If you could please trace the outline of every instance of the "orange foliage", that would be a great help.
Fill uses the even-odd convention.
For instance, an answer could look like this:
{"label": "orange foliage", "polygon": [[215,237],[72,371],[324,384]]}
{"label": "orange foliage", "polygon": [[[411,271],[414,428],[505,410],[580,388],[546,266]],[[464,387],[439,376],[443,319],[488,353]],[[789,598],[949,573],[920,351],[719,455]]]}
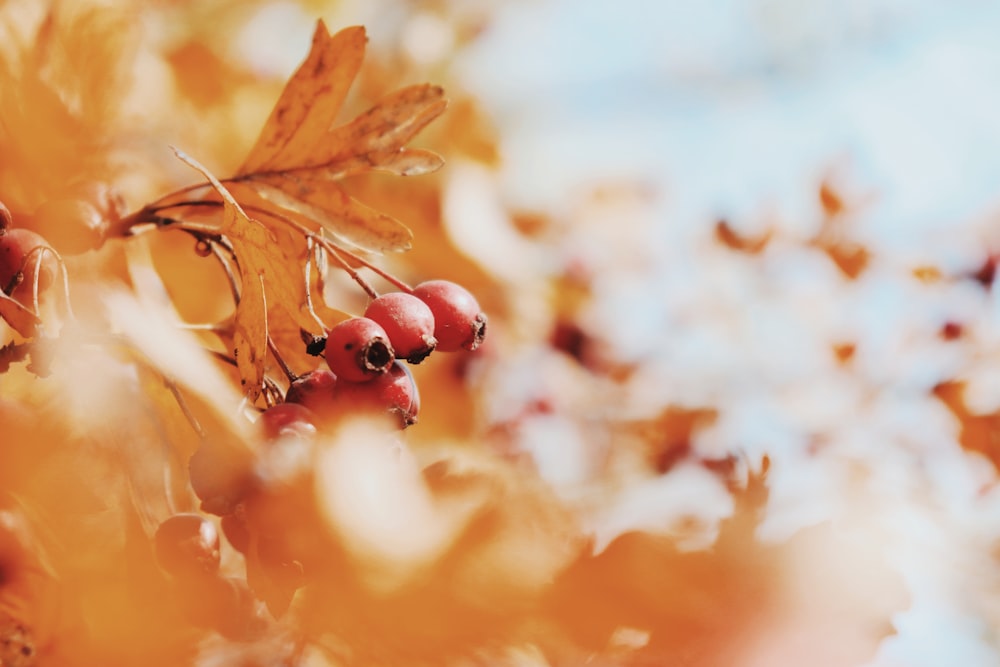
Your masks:
{"label": "orange foliage", "polygon": [[[821,601],[802,592],[823,585],[821,573],[803,564],[846,539],[826,524],[771,543],[760,537],[768,507],[768,457],[760,465],[738,450],[703,452],[699,440],[718,425],[727,408],[707,399],[686,407],[657,395],[643,411],[624,405],[645,364],[620,360],[590,311],[599,292],[601,272],[577,257],[550,265],[511,255],[512,271],[497,272],[449,235],[445,207],[451,184],[436,172],[449,159],[489,171],[501,164],[497,132],[475,98],[431,83],[410,83],[417,66],[379,53],[366,65],[367,33],[361,26],[331,32],[317,20],[310,51],[280,91],[225,54],[230,30],[241,3],[125,3],[119,8],[12,2],[0,8],[0,203],[0,246],[10,241],[8,227],[42,232],[46,242],[13,262],[14,288],[0,292],[0,665],[274,665],[507,664],[738,664],[740,657],[780,655],[790,665],[807,656],[773,651],[800,614],[836,626],[838,608],[858,609],[860,633],[839,646],[844,661],[870,657],[903,597],[877,546],[854,553],[881,581],[879,605],[848,595],[853,573],[839,571]],[[382,289],[406,291],[426,277],[450,279],[468,287],[491,319],[483,348],[447,357],[439,351],[407,375],[421,411],[415,431],[400,432],[396,396],[378,396],[379,410],[344,416],[342,395],[330,390],[288,424],[281,421],[290,385],[319,368],[327,329],[358,312]],[[687,472],[722,511],[709,522],[710,544],[691,549],[670,533],[672,506],[654,518],[662,530],[606,528],[601,515],[641,487],[662,489]],[[199,512],[225,535],[219,571],[184,577],[157,560],[150,538],[163,519],[180,512]],[[798,245],[827,254],[847,280],[859,279],[874,257],[845,234],[846,200],[823,183],[821,231]],[[573,225],[558,226],[547,214],[500,211],[510,248],[531,249],[547,260]],[[962,423],[962,444],[995,460],[996,417],[970,414],[955,384],[934,390]],[[747,238],[720,219],[711,245],[763,260],[782,237],[778,230]],[[190,16],[195,23],[159,41],[136,26],[153,15]],[[504,394],[503,371],[516,358],[528,368],[522,385]],[[582,452],[569,483],[551,479],[572,450]],[[547,363],[559,367],[551,387],[534,382],[533,371]],[[469,40],[482,28],[480,16],[455,29]],[[844,367],[855,357],[854,343],[833,348]],[[52,261],[51,285],[34,278]],[[964,333],[957,324],[941,334],[956,342]]]}

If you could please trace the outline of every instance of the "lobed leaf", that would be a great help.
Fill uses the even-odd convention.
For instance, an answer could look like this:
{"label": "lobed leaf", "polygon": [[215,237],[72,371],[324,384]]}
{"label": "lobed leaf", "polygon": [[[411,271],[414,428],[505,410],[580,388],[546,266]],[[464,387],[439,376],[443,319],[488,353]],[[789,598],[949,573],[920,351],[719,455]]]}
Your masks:
{"label": "lobed leaf", "polygon": [[315,146],[317,139],[330,129],[359,70],[363,59],[367,37],[363,27],[345,28],[332,37],[321,19],[317,24],[310,53],[289,80],[244,164],[236,174],[240,176],[260,171],[275,171],[298,166]]}
{"label": "lobed leaf", "polygon": [[281,175],[274,175],[246,182],[247,186],[280,215],[291,214],[312,221],[318,232],[319,225],[329,232],[338,243],[370,252],[402,251],[410,248],[412,233],[404,224],[392,217],[360,203],[335,185],[320,179],[299,178],[294,180]]}
{"label": "lobed leaf", "polygon": [[396,219],[363,205],[334,185],[336,179],[375,170],[398,175],[418,175],[432,172],[441,167],[444,160],[434,152],[404,146],[447,107],[442,88],[429,84],[411,85],[389,94],[349,123],[333,129],[334,122],[363,59],[366,39],[363,27],[348,28],[331,37],[322,21],[317,24],[310,52],[288,82],[247,160],[228,184],[237,189],[245,184],[250,201],[279,218],[288,218],[314,231],[325,228],[338,243],[373,253],[408,250],[413,234]]}
{"label": "lobed leaf", "polygon": [[400,176],[417,176],[435,172],[444,165],[443,157],[432,151],[421,149],[404,149],[400,150],[379,164],[376,170]]}
{"label": "lobed leaf", "polygon": [[432,121],[443,113],[447,105],[442,88],[428,84],[421,84],[406,87],[389,94],[372,107],[347,124],[332,130],[324,140],[314,144],[310,153],[302,159],[293,171],[311,170],[322,167],[333,177],[339,176],[337,165],[362,157],[373,167],[390,158]]}

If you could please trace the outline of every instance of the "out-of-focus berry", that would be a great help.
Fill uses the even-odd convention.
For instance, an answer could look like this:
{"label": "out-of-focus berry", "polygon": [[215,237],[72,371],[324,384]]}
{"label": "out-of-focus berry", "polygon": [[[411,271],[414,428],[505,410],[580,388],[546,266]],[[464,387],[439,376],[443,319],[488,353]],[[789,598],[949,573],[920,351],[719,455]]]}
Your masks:
{"label": "out-of-focus berry", "polygon": [[416,423],[420,405],[420,398],[418,389],[411,372],[406,366],[397,360],[388,372],[370,382],[362,383],[338,382],[336,394],[340,414],[344,416],[374,416],[389,415],[398,418],[402,429]]}
{"label": "out-of-focus berry", "polygon": [[286,394],[285,399],[286,403],[299,404],[311,410],[321,417],[330,410],[338,377],[328,369],[319,368],[302,375],[292,381]]}
{"label": "out-of-focus berry", "polygon": [[291,436],[305,438],[312,437],[316,432],[316,415],[308,408],[300,404],[287,402],[270,407],[261,414],[259,421],[264,435],[269,441],[284,436]]}
{"label": "out-of-focus berry", "polygon": [[216,574],[220,563],[220,543],[218,531],[213,523],[205,517],[194,513],[182,513],[171,516],[160,524],[154,536],[154,544],[157,560],[162,568],[169,574],[180,577],[193,577]]}

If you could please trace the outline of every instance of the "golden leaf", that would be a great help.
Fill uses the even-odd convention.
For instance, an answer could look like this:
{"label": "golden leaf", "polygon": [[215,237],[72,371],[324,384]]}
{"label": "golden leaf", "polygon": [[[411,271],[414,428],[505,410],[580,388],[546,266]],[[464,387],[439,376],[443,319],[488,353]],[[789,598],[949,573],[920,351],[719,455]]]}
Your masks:
{"label": "golden leaf", "polygon": [[272,254],[275,242],[270,230],[255,220],[250,219],[229,191],[203,166],[181,151],[174,149],[178,158],[202,174],[212,185],[222,199],[224,212],[222,231],[231,242],[239,265],[241,290],[234,317],[233,352],[244,390],[251,401],[256,400],[262,391],[267,350],[267,312],[264,282],[268,267],[276,264]]}
{"label": "golden leaf", "polygon": [[[316,233],[323,227],[338,243],[371,252],[379,252],[409,249],[412,237],[411,231],[394,218],[362,204],[332,183],[305,178],[289,181],[277,175],[274,179],[283,185],[276,185],[265,181],[246,183],[247,188],[257,195],[262,207],[273,210],[277,214],[290,217]],[[249,193],[245,199],[252,199]]]}
{"label": "golden leaf", "polygon": [[363,27],[353,27],[342,30],[332,37],[321,19],[316,27],[310,52],[306,59],[289,80],[255,144],[237,177],[264,170],[273,171],[297,166],[303,150],[311,147],[319,136],[327,132],[332,125],[361,66],[367,38]]}
{"label": "golden leaf", "polygon": [[400,176],[415,176],[434,172],[443,166],[444,162],[443,157],[432,151],[421,149],[400,149],[394,155],[378,165],[378,170]]}
{"label": "golden leaf", "polygon": [[413,233],[397,219],[358,203],[333,183],[340,178],[369,171],[380,171],[400,175],[428,174],[444,164],[440,155],[421,149],[405,149],[405,144],[443,112],[447,104],[440,87],[428,84],[408,86],[389,94],[349,123],[333,128],[334,122],[363,59],[366,39],[363,27],[348,28],[331,37],[322,21],[318,23],[309,55],[288,82],[244,165],[227,183],[232,186],[246,185],[248,199],[315,232],[326,228],[339,243],[373,253],[409,249]]}
{"label": "golden leaf", "polygon": [[329,171],[329,177],[339,177],[343,175],[337,166],[359,160],[373,167],[390,158],[427,125],[445,110],[447,102],[443,97],[443,89],[429,84],[420,84],[406,87],[389,94],[372,107],[347,124],[337,128],[328,133],[326,141],[314,143],[292,171],[323,168]]}

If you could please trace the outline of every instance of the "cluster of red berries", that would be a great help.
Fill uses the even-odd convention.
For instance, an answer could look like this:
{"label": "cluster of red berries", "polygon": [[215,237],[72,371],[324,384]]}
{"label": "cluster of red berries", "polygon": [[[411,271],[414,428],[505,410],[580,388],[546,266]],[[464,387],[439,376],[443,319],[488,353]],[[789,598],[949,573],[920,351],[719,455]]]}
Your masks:
{"label": "cluster of red berries", "polygon": [[[313,463],[317,433],[332,431],[342,421],[359,416],[384,419],[389,433],[415,424],[420,408],[420,394],[408,364],[419,364],[433,352],[475,351],[484,340],[487,320],[474,296],[466,288],[447,280],[430,280],[411,288],[391,278],[400,290],[373,297],[362,316],[350,317],[306,342],[307,353],[323,357],[327,365],[297,376],[288,368],[289,381],[283,401],[263,410],[258,418],[259,448],[204,436],[188,463],[189,480],[203,513],[180,513],[167,518],[156,531],[152,547],[173,606],[194,626],[212,629],[231,639],[248,639],[265,628],[260,601],[276,616],[288,607],[294,592],[329,568],[337,545],[317,527],[323,523],[313,495]],[[31,290],[47,289],[58,277],[60,254],[75,254],[101,245],[111,222],[121,216],[115,200],[109,198],[101,209],[94,196],[48,203],[24,218],[25,227],[14,227],[12,214],[0,203],[0,289],[27,303]],[[245,558],[246,578],[228,576],[221,571],[221,536]],[[208,513],[222,518],[217,524]]]}
{"label": "cluster of red berries", "polygon": [[410,372],[400,359],[413,364],[420,363],[433,351],[475,350],[485,337],[486,319],[473,295],[460,285],[446,280],[431,280],[418,285],[409,292],[386,293],[372,300],[362,316],[348,318],[327,331],[323,355],[330,370],[318,369],[293,380],[286,395],[286,403],[300,404],[316,413],[322,421],[360,412],[385,410],[399,417],[402,427],[415,423],[419,409],[419,394]]}
{"label": "cluster of red berries", "polygon": [[221,549],[220,536],[215,524],[208,518],[195,513],[178,513],[161,522],[155,533],[153,543],[156,560],[170,578],[173,585],[168,589],[178,610],[193,625],[215,630],[224,636],[235,639],[245,639],[254,635],[265,625],[258,612],[255,599],[246,582],[238,577],[220,575]]}
{"label": "cluster of red berries", "polygon": [[[336,547],[314,529],[321,521],[312,494],[314,437],[350,417],[363,416],[388,418],[389,429],[405,428],[416,422],[420,406],[419,390],[406,363],[421,363],[432,351],[476,350],[485,337],[486,318],[475,298],[466,289],[450,281],[432,279],[406,292],[386,293],[372,300],[362,316],[348,318],[327,331],[323,355],[329,368],[318,368],[291,380],[283,402],[264,409],[257,422],[263,446],[253,453],[206,439],[189,461],[190,481],[204,511],[221,516],[221,528],[230,545],[245,556],[249,586],[277,615],[287,606],[294,592],[327,566]],[[193,519],[172,518],[179,527],[156,537],[171,542],[160,559],[175,577],[200,580],[205,565],[216,568],[218,540],[210,530]],[[253,611],[240,596],[230,592],[233,583],[211,584],[220,590],[218,608],[240,606],[244,619],[236,628],[222,627],[219,632],[241,632],[252,625]]]}

